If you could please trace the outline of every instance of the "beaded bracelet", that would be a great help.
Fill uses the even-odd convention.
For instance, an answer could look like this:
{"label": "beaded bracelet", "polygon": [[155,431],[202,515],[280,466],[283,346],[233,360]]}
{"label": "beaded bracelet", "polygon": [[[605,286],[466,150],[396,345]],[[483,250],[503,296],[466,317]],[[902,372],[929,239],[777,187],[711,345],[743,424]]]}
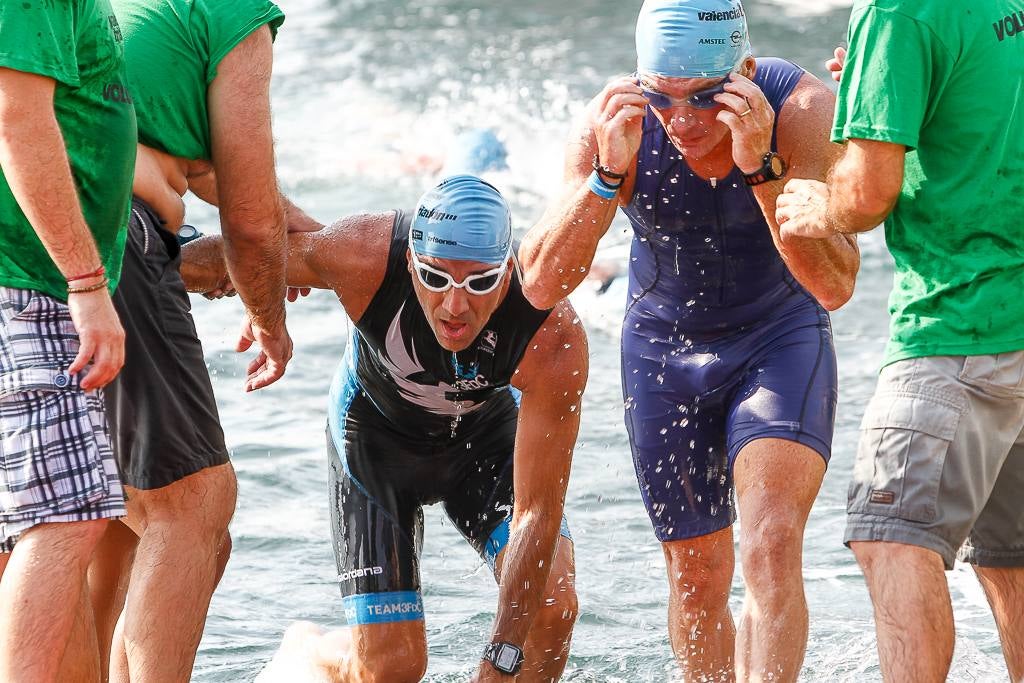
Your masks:
{"label": "beaded bracelet", "polygon": [[68,287],[67,292],[69,294],[87,293],[99,290],[107,287],[109,281],[105,276],[101,282],[91,285],[83,287]]}

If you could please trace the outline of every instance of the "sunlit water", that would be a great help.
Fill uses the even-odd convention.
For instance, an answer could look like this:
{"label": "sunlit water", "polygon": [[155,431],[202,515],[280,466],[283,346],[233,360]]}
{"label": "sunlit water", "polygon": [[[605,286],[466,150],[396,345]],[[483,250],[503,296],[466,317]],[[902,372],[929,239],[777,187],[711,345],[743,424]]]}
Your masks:
{"label": "sunlit water", "polygon": [[[362,210],[410,207],[431,181],[449,140],[467,127],[490,126],[500,131],[508,147],[510,170],[492,177],[513,204],[520,231],[537,219],[560,179],[562,147],[571,118],[608,76],[632,70],[632,29],[639,2],[522,0],[514,3],[460,2],[456,0],[281,0],[288,17],[277,41],[273,95],[280,179],[287,193],[323,221]],[[330,378],[343,351],[347,322],[336,299],[321,291],[289,308],[289,326],[297,349],[284,381],[252,396],[241,393],[244,359],[232,353],[240,308],[236,301],[193,300],[240,485],[232,561],[212,605],[195,672],[195,681],[251,681],[273,654],[284,629],[295,619],[307,619],[327,627],[344,624],[329,538],[323,434]],[[591,371],[566,507],[576,544],[580,613],[565,681],[667,681],[675,676],[666,634],[667,590],[663,559],[640,500],[621,416],[617,332],[625,297],[621,290],[598,298],[583,292],[575,299],[591,333]],[[886,300],[892,269],[879,235],[862,240],[864,260],[855,298],[833,318],[839,360],[840,402],[832,462],[807,530],[804,566],[812,626],[803,680],[858,681],[879,680],[869,596],[850,552],[842,546],[846,487],[856,446],[858,421],[873,387],[886,333]],[[489,572],[437,509],[428,509],[422,570],[430,659],[427,681],[466,681],[488,638],[497,592]],[[757,53],[789,57],[821,75],[822,63],[845,34],[849,3],[842,0],[777,0],[746,3]],[[1005,680],[997,635],[983,596],[967,569],[950,573],[959,634],[952,681]],[[189,218],[207,229],[216,225],[211,213],[197,206]],[[607,241],[621,244],[625,226],[619,216]],[[738,609],[743,582],[734,580],[734,607]]]}

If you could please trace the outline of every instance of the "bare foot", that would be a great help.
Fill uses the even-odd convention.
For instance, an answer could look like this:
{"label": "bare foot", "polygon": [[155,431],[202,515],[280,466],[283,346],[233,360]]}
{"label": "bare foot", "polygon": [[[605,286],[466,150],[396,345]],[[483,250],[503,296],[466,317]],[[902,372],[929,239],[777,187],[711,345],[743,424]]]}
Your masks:
{"label": "bare foot", "polygon": [[255,683],[335,683],[336,679],[325,665],[319,654],[322,648],[326,649],[326,641],[330,640],[334,653],[342,643],[336,634],[343,634],[345,650],[347,650],[347,631],[337,631],[325,634],[319,626],[310,622],[296,622],[287,629],[283,637],[281,647],[267,666],[255,679]]}

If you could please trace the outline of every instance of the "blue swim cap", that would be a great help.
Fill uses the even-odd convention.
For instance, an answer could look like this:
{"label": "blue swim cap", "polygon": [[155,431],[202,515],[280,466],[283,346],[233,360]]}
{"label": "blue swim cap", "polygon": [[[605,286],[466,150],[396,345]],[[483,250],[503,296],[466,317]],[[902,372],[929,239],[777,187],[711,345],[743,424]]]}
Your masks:
{"label": "blue swim cap", "polygon": [[447,259],[474,261],[490,264],[499,264],[509,258],[512,234],[510,209],[501,195],[493,186],[472,175],[456,175],[445,179],[420,198],[411,227],[410,244],[416,255]]}
{"label": "blue swim cap", "polygon": [[638,17],[635,35],[639,72],[677,78],[708,78],[725,76],[741,63],[750,50],[745,14],[739,0],[645,0]]}
{"label": "blue swim cap", "polygon": [[491,129],[476,128],[462,133],[455,138],[448,153],[441,175],[445,177],[457,174],[467,174],[478,175],[487,171],[498,171],[508,169],[506,147]]}

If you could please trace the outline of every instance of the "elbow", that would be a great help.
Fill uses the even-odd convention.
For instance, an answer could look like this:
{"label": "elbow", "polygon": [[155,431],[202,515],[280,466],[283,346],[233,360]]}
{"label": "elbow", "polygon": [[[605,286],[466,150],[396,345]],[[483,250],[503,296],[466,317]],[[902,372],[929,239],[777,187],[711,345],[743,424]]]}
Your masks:
{"label": "elbow", "polygon": [[855,232],[865,232],[873,229],[882,223],[891,212],[900,196],[901,187],[876,186],[872,187],[864,186],[857,191],[852,203],[855,208],[856,225],[847,226]]}
{"label": "elbow", "polygon": [[542,508],[537,510],[527,510],[518,516],[514,514],[511,523],[511,531],[528,531],[529,538],[538,539],[557,538],[561,525],[561,515],[554,514],[552,510]]}
{"label": "elbow", "polygon": [[855,277],[848,277],[837,283],[820,293],[816,293],[816,297],[821,305],[829,312],[837,310],[849,302],[853,295],[855,287]]}
{"label": "elbow", "polygon": [[523,294],[532,306],[540,310],[548,310],[553,308],[565,297],[556,285],[545,283],[528,270],[524,270],[522,286]]}
{"label": "elbow", "polygon": [[279,240],[283,242],[286,231],[285,211],[280,201],[269,200],[239,201],[220,206],[222,232],[227,239],[256,243]]}
{"label": "elbow", "polygon": [[836,311],[847,303],[852,297],[852,287],[848,290],[838,291],[834,291],[818,298],[820,304],[829,312]]}

